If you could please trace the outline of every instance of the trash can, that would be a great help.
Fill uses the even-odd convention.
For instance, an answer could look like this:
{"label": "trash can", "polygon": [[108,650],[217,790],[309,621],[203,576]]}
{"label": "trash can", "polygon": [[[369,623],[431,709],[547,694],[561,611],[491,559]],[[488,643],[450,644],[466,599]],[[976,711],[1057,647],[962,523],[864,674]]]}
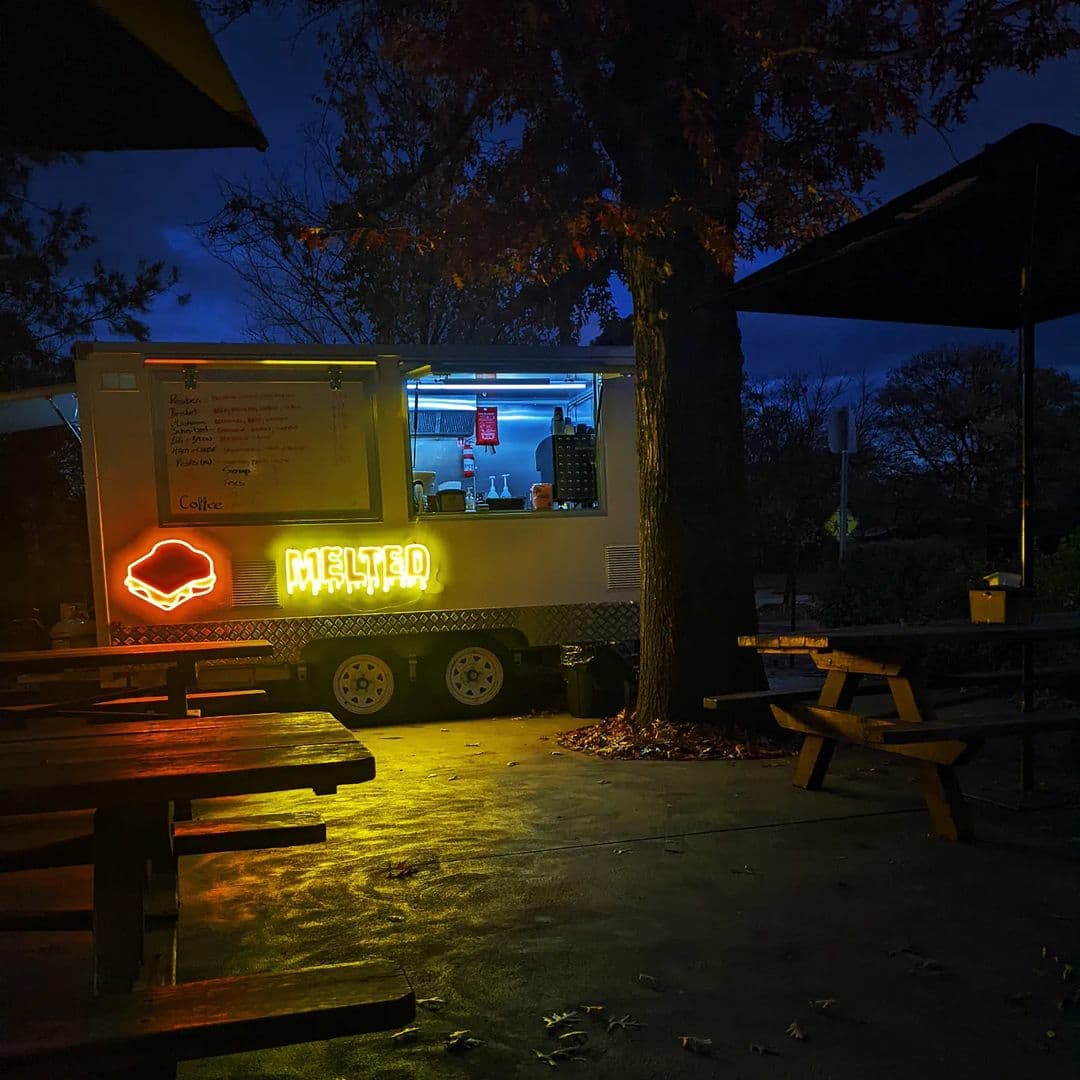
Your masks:
{"label": "trash can", "polygon": [[578,718],[587,718],[593,716],[592,674],[589,668],[595,655],[591,647],[580,645],[565,645],[560,648],[560,665],[567,693],[567,709],[571,716]]}
{"label": "trash can", "polygon": [[1016,574],[996,572],[983,578],[987,585],[981,588],[969,590],[970,621],[975,624],[1030,624],[1034,619],[1035,598],[1032,590],[1020,587],[1020,576]]}
{"label": "trash can", "polygon": [[616,647],[589,645],[566,645],[561,647],[561,666],[567,693],[567,709],[576,718],[604,717],[614,715],[627,704],[628,688],[633,676],[631,665]]}

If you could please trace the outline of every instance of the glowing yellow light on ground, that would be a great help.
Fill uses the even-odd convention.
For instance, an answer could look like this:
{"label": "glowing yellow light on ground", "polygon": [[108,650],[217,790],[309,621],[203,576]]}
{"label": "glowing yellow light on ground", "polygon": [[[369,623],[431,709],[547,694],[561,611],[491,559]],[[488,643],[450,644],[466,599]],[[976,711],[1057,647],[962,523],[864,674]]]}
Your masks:
{"label": "glowing yellow light on ground", "polygon": [[344,591],[350,594],[359,590],[370,596],[395,590],[426,590],[431,576],[431,556],[428,548],[421,543],[402,545],[364,546],[357,547],[333,545],[304,549],[287,548],[283,554],[287,593],[306,592],[316,596],[324,590],[330,593]]}
{"label": "glowing yellow light on ground", "polygon": [[131,594],[165,611],[170,611],[196,597],[210,593],[216,585],[217,577],[212,556],[181,539],[170,538],[155,543],[151,550],[128,565],[124,585]]}

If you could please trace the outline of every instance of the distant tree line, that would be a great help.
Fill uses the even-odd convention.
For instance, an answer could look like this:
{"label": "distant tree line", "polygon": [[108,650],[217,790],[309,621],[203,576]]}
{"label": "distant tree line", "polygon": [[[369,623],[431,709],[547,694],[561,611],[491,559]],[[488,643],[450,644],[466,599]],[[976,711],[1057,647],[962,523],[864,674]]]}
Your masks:
{"label": "distant tree line", "polygon": [[[851,540],[855,545],[880,539],[949,538],[977,561],[1015,562],[1019,524],[1019,440],[1017,363],[1010,351],[996,345],[942,346],[919,354],[887,373],[883,384],[873,388],[864,380],[798,373],[747,385],[744,390],[749,506],[756,569],[793,576],[835,556],[835,542],[825,531],[839,500],[839,457],[828,450],[827,433],[831,411],[843,402],[850,406],[858,433],[858,451],[850,458],[849,505],[859,524]],[[1037,373],[1036,459],[1038,486],[1035,526],[1040,548],[1046,553],[1080,524],[1080,382],[1063,371],[1041,367]]]}

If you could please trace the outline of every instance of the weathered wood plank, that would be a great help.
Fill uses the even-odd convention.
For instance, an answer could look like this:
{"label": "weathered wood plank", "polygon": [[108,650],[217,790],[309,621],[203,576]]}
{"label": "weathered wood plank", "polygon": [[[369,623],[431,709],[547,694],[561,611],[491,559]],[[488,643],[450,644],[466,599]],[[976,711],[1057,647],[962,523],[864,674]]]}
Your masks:
{"label": "weathered wood plank", "polygon": [[703,698],[703,707],[712,710],[724,710],[730,707],[734,708],[742,705],[794,701],[812,700],[817,698],[819,692],[817,688],[802,690],[760,690],[710,696]]}
{"label": "weathered wood plank", "polygon": [[819,790],[822,786],[832,760],[836,745],[835,740],[808,733],[804,738],[793,775],[793,785],[807,790]]}
{"label": "weathered wood plank", "polygon": [[935,742],[922,741],[905,744],[887,745],[874,737],[874,733],[884,727],[894,727],[891,721],[870,719],[843,710],[795,704],[784,706],[772,706],[773,714],[780,726],[809,735],[866,745],[874,745],[877,749],[944,765],[951,765],[961,758],[968,748],[966,742],[955,740]]}
{"label": "weathered wood plank", "polygon": [[178,745],[176,736],[203,741],[231,739],[235,735],[279,733],[295,730],[307,732],[313,742],[326,735],[339,738],[346,728],[330,714],[322,710],[284,713],[259,713],[201,717],[193,724],[192,718],[142,718],[128,722],[87,725],[83,723],[69,723],[60,728],[22,730],[3,734],[0,739],[5,748],[0,764],[18,751],[18,744],[46,739],[51,742],[82,740],[86,746],[107,746],[102,740],[108,735],[126,741],[145,734],[151,743],[156,739],[163,739],[165,745]]}
{"label": "weathered wood plank", "polygon": [[951,766],[922,762],[920,766],[920,783],[930,816],[933,835],[957,842],[972,842],[974,838],[974,829],[970,819],[970,813],[961,791],[955,771]]}
{"label": "weathered wood plank", "polygon": [[780,633],[739,636],[739,646],[774,652],[800,652],[831,649],[857,653],[866,648],[876,649],[897,647],[905,650],[949,642],[1019,642],[1076,639],[1080,638],[1080,615],[1071,614],[1042,616],[1029,625],[975,624],[968,622],[949,622],[912,626],[895,625],[833,628],[795,633]]}
{"label": "weathered wood plank", "polygon": [[855,650],[847,651],[821,651],[812,654],[812,660],[819,669],[823,670],[875,676],[895,676],[900,674],[909,661],[908,657],[901,654],[887,655],[872,653],[868,655]]}
{"label": "weathered wood plank", "polygon": [[0,652],[0,669],[12,669],[22,673],[96,667],[121,668],[125,667],[165,665],[183,660],[190,662],[227,658],[244,659],[270,656],[273,652],[273,644],[262,639],[244,639],[235,641],[187,642],[120,646],[102,646],[57,650],[53,649]]}
{"label": "weathered wood plank", "polygon": [[299,812],[291,815],[269,815],[213,820],[177,821],[173,823],[174,848],[179,856],[219,852],[277,848],[326,842],[326,824],[321,816],[312,812]]}
{"label": "weathered wood plank", "polygon": [[[298,812],[294,814],[252,816],[226,819],[173,820],[173,842],[176,855],[186,855],[295,846],[326,842],[326,825],[320,815],[313,812]],[[65,814],[52,814],[30,819],[19,819],[25,823],[21,831],[0,829],[0,872],[13,872],[31,869],[89,864],[93,858],[93,815],[87,811]]]}
{"label": "weathered wood plank", "polygon": [[92,930],[92,871],[89,865],[55,869],[40,869],[22,870],[0,875],[0,931],[66,931],[70,930],[87,931]]}
{"label": "weathered wood plank", "polygon": [[169,804],[135,804],[98,808],[94,815],[94,861],[93,884],[94,987],[97,994],[126,993],[132,989],[139,977],[144,955],[144,916],[147,912],[147,901],[152,889],[160,896],[166,885],[165,879],[171,876],[175,895],[176,865],[172,845],[172,824]]}
{"label": "weathered wood plank", "polygon": [[34,1013],[11,1025],[11,1037],[0,1042],[0,1061],[9,1069],[22,1068],[25,1076],[62,1075],[80,1072],[89,1060],[100,1071],[128,1069],[326,1039],[400,1027],[415,1017],[415,997],[406,975],[397,964],[382,959],[364,962],[209,980],[157,987],[135,994],[101,996],[85,1004],[78,1015],[53,1018]]}
{"label": "weathered wood plank", "polygon": [[900,725],[876,730],[870,735],[869,741],[889,745],[899,745],[915,742],[948,739],[970,739],[1023,734],[1030,731],[1055,730],[1066,730],[1080,726],[1080,714],[1041,716],[1036,713],[1004,717],[991,717],[949,721],[936,721],[907,728]]}
{"label": "weathered wood plank", "polygon": [[162,755],[151,769],[137,759],[116,760],[110,759],[13,769],[0,765],[0,814],[36,813],[139,802],[166,802],[184,799],[195,800],[275,791],[309,789],[321,794],[330,794],[340,785],[362,783],[375,777],[374,757],[354,740],[338,743],[241,750],[223,754],[206,747],[205,752],[173,757]]}

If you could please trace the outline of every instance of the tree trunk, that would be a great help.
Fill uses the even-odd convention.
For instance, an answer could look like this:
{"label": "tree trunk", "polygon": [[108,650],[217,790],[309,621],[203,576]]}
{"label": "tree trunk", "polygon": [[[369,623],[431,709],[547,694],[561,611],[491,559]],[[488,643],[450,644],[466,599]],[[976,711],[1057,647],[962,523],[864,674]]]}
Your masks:
{"label": "tree trunk", "polygon": [[636,358],[642,588],[639,722],[700,719],[705,695],[765,686],[762,664],[754,651],[737,648],[736,636],[756,632],[756,613],[747,530],[741,397],[743,362],[736,313],[723,303],[729,283],[715,261],[689,234],[659,241],[630,241],[625,246],[625,269],[634,304],[634,339]]}
{"label": "tree trunk", "polygon": [[[704,695],[765,686],[762,664],[754,651],[737,648],[736,636],[757,630],[748,536],[741,398],[743,363],[737,316],[726,300],[734,274],[705,249],[687,219],[625,238],[622,263],[632,297],[636,361],[642,579],[641,650],[638,722],[702,719]],[[734,237],[739,215],[737,138],[754,104],[726,82],[737,69],[735,46],[703,7],[688,0],[624,0],[624,32],[614,53],[610,89],[617,120],[603,138],[620,176],[622,201],[648,217],[649,210],[694,205]],[[730,145],[730,166],[721,177],[705,173],[698,152],[685,137],[681,94],[708,85],[716,125]]]}

